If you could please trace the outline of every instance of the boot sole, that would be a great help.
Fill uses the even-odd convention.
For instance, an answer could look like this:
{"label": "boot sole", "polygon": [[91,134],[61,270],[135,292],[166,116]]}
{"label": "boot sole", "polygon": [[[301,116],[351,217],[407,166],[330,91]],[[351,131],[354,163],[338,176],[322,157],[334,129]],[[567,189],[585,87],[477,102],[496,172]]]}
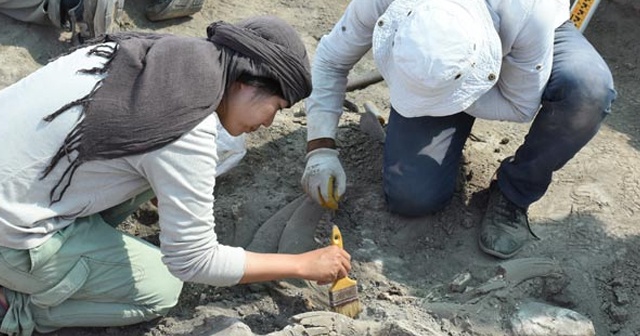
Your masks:
{"label": "boot sole", "polygon": [[151,21],[158,21],[193,15],[201,10],[203,6],[204,0],[171,0],[167,2],[149,6],[146,11],[146,17]]}
{"label": "boot sole", "polygon": [[478,240],[478,244],[480,249],[487,254],[502,259],[509,259],[516,255],[517,253],[521,251],[524,246],[521,247],[513,252],[509,254],[504,254],[500,252],[496,251],[484,246],[481,241],[479,237]]}

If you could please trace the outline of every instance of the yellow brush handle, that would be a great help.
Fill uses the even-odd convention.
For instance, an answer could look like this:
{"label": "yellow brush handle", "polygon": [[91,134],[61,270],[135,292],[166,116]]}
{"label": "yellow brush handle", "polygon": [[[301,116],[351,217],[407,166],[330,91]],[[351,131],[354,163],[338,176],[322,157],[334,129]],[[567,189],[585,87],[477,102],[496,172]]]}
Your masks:
{"label": "yellow brush handle", "polygon": [[334,245],[340,247],[341,249],[343,248],[343,244],[342,237],[341,233],[337,225],[333,225],[332,230],[331,242],[333,246]]}
{"label": "yellow brush handle", "polygon": [[[356,281],[351,279],[345,276],[344,278],[336,280],[331,287],[331,291],[334,291],[350,287],[356,285]],[[341,233],[337,225],[333,225],[332,230],[331,240],[331,244],[339,247],[343,249],[343,241]]]}
{"label": "yellow brush handle", "polygon": [[320,199],[321,206],[333,210],[337,210],[338,208],[339,195],[336,195],[335,178],[334,176],[330,176],[328,183],[328,199],[326,200],[322,197],[322,193],[320,192],[320,188],[318,188],[318,191]]}

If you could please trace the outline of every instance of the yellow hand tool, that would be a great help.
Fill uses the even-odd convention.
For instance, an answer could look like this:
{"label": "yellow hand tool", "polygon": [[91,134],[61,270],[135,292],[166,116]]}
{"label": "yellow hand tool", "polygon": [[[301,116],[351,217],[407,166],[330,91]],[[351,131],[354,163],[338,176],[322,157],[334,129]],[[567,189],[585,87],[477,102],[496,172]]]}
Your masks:
{"label": "yellow hand tool", "polygon": [[[336,280],[332,285],[329,292],[330,305],[333,311],[350,317],[355,318],[362,310],[362,308],[358,296],[357,285],[356,281],[346,276],[346,277]],[[343,249],[343,242],[341,233],[339,229],[336,225],[333,224],[331,240],[332,245],[335,245]]]}
{"label": "yellow hand tool", "polygon": [[320,198],[320,204],[324,207],[333,210],[338,210],[338,203],[340,196],[336,194],[335,180],[335,176],[330,176],[328,183],[328,198],[326,201],[322,196],[322,194],[319,189],[318,191]]}

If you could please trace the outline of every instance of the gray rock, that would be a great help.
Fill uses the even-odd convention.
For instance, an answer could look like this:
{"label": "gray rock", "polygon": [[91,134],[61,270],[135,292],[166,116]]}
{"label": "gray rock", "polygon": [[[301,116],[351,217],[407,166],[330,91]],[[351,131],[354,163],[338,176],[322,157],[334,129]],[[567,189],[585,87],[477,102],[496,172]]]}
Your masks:
{"label": "gray rock", "polygon": [[375,140],[384,143],[386,139],[386,134],[382,125],[386,122],[381,115],[377,107],[371,102],[368,101],[364,103],[365,113],[361,114],[359,123],[361,131],[373,138]]}
{"label": "gray rock", "polygon": [[217,316],[207,320],[207,325],[211,325],[212,327],[209,331],[197,333],[197,335],[204,336],[254,336],[254,334],[250,328],[250,327],[245,324],[239,320],[235,318],[224,316]]}
{"label": "gray rock", "polygon": [[592,321],[577,312],[567,309],[536,302],[529,302],[521,305],[511,319],[511,325],[513,334],[517,336],[595,336],[595,330]]}

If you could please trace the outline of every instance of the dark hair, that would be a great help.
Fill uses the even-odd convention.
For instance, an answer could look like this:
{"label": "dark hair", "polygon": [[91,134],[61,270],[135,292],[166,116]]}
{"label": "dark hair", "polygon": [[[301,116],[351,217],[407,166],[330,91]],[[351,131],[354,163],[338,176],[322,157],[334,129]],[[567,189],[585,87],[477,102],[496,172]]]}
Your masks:
{"label": "dark hair", "polygon": [[247,73],[243,73],[235,80],[237,81],[250,86],[254,87],[258,90],[260,94],[271,96],[276,95],[280,97],[284,96],[279,82],[272,78],[261,76],[255,76]]}

